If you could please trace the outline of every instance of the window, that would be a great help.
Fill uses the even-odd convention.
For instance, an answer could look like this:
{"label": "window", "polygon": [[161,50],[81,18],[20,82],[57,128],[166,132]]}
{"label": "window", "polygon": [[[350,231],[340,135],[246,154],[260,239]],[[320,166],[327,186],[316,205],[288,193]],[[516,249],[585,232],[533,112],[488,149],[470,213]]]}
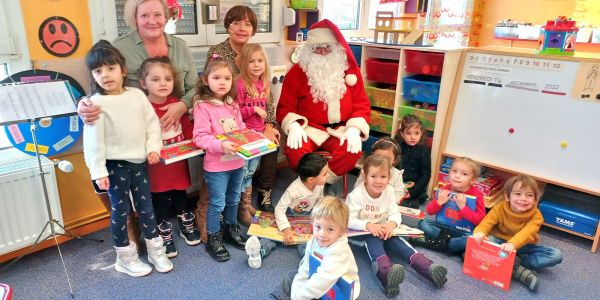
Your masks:
{"label": "window", "polygon": [[360,25],[360,0],[340,0],[336,1],[324,1],[323,6],[323,17],[330,20],[339,27],[340,30],[358,30]]}

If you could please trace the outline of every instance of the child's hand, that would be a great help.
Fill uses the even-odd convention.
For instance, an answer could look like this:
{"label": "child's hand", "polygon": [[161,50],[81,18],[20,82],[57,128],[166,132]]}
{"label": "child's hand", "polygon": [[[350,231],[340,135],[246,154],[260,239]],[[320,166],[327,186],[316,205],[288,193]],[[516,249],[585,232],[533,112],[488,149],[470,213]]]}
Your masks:
{"label": "child's hand", "polygon": [[455,203],[457,204],[458,208],[462,210],[466,205],[466,195],[461,193],[459,195],[458,193],[455,199]]}
{"label": "child's hand", "polygon": [[384,235],[384,230],[383,226],[379,224],[367,223],[366,228],[373,236],[382,238],[381,237]]}
{"label": "child's hand", "polygon": [[484,233],[478,232],[479,233],[475,233],[471,236],[479,243],[480,243],[486,239],[486,235]]}
{"label": "child's hand", "polygon": [[95,182],[97,185],[99,189],[104,190],[108,190],[110,185],[110,182],[108,177],[105,177],[95,180]]}
{"label": "child's hand", "polygon": [[438,205],[442,206],[448,202],[449,198],[450,191],[446,190],[440,190],[439,193],[437,201]]}
{"label": "child's hand", "polygon": [[156,152],[152,152],[147,155],[148,164],[149,163],[151,165],[158,164],[156,163],[160,162],[160,155]]}
{"label": "child's hand", "polygon": [[414,182],[410,181],[406,183],[405,182],[405,186],[408,190],[408,188],[412,188],[415,184]]}
{"label": "child's hand", "polygon": [[384,235],[381,239],[386,240],[392,236],[393,236],[394,229],[397,227],[397,224],[391,220],[384,225]]}
{"label": "child's hand", "polygon": [[511,243],[504,243],[500,245],[500,248],[504,251],[508,253],[509,253],[515,250],[515,246]]}
{"label": "child's hand", "polygon": [[283,241],[285,245],[289,245],[293,243],[294,236],[296,236],[296,233],[288,227],[289,228],[285,228],[282,233],[283,233]]}
{"label": "child's hand", "polygon": [[263,119],[265,119],[267,115],[266,111],[263,109],[257,106],[254,106],[254,111],[257,115]]}
{"label": "child's hand", "polygon": [[223,153],[228,154],[234,155],[236,152],[236,146],[233,142],[229,141],[223,141],[222,144],[221,143]]}

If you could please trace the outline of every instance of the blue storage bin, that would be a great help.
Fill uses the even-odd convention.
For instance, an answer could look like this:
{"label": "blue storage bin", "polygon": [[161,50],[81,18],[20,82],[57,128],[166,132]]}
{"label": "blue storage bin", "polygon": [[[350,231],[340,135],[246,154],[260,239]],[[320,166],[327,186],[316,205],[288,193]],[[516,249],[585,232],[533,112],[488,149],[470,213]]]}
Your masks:
{"label": "blue storage bin", "polygon": [[372,148],[372,147],[377,140],[379,140],[380,137],[370,135],[368,139],[362,143],[362,149],[364,153],[368,155],[371,154]]}
{"label": "blue storage bin", "polygon": [[361,64],[362,50],[362,46],[358,45],[349,45],[351,50],[358,65],[359,67]]}
{"label": "blue storage bin", "polygon": [[600,217],[600,197],[593,196],[579,192],[551,185],[548,185],[539,205],[539,208],[543,215],[545,223],[553,225],[580,233],[589,236],[594,236],[597,228]]}
{"label": "blue storage bin", "polygon": [[431,76],[423,75],[414,75],[402,79],[403,83],[403,97],[408,100],[411,100],[425,102],[433,104],[437,104],[438,102],[440,85],[440,77]]}

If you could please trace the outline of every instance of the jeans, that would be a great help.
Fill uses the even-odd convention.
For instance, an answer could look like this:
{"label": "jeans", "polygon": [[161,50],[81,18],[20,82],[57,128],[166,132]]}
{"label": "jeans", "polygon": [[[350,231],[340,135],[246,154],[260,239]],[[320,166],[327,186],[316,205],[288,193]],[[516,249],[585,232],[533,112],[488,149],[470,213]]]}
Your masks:
{"label": "jeans", "polygon": [[448,243],[448,252],[455,254],[463,253],[466,248],[467,237],[471,234],[464,232],[460,231],[451,229],[440,225],[434,220],[430,219],[424,219],[419,222],[418,228],[423,231],[425,236],[433,239],[439,238],[441,233],[442,229],[448,232],[451,237]]}
{"label": "jeans", "polygon": [[243,178],[243,168],[239,168],[233,170],[218,172],[204,172],[204,177],[208,187],[209,205],[207,215],[207,232],[210,234],[215,233],[220,231],[220,215],[224,210],[224,220],[226,224],[237,224],[237,214],[241,191],[241,186]]}
{"label": "jeans", "polygon": [[406,262],[410,262],[410,257],[417,252],[412,246],[401,237],[393,236],[386,240],[381,239],[370,234],[366,234],[349,238],[352,240],[361,241],[365,242],[367,251],[370,258],[372,262],[375,262],[379,257],[383,256],[387,256],[386,249],[396,255],[400,256],[402,260]]}
{"label": "jeans", "polygon": [[[562,255],[561,251],[555,248],[533,244],[528,244],[517,250],[516,254],[520,259],[520,264],[526,268],[535,270],[554,266],[562,262]],[[502,244],[506,242],[505,240],[490,235],[489,238],[490,241],[498,244]]]}
{"label": "jeans", "polygon": [[252,185],[252,180],[254,173],[255,173],[260,161],[260,157],[252,159],[245,161],[245,163],[243,169],[243,173],[242,190],[244,190],[251,187]]}

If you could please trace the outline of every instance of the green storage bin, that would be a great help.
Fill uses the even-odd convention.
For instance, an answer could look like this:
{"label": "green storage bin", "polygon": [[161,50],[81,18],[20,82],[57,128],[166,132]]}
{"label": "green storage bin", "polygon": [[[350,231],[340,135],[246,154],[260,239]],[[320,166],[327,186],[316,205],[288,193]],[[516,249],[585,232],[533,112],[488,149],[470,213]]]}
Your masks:
{"label": "green storage bin", "polygon": [[410,114],[414,115],[422,121],[424,127],[428,131],[433,131],[435,126],[436,111],[424,109],[420,109],[409,106],[400,105],[398,109],[399,117],[399,122],[401,122],[402,118],[406,115]]}
{"label": "green storage bin", "polygon": [[316,9],[317,7],[317,1],[315,0],[291,0],[291,8],[296,9]]}
{"label": "green storage bin", "polygon": [[365,88],[366,93],[370,101],[372,106],[386,109],[393,110],[395,103],[395,90],[387,89],[383,89],[367,85]]}
{"label": "green storage bin", "polygon": [[371,116],[370,129],[376,131],[387,134],[391,134],[392,130],[393,120],[393,116],[386,114],[376,110],[371,110]]}

